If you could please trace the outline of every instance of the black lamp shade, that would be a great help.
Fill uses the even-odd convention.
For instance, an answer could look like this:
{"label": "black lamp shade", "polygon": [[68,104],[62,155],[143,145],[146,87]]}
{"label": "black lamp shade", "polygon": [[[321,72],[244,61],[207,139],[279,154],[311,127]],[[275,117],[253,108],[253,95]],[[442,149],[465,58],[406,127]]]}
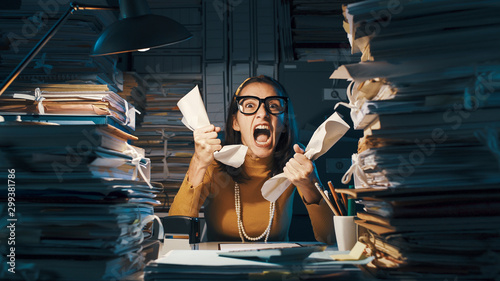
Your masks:
{"label": "black lamp shade", "polygon": [[142,16],[128,17],[124,18],[115,22],[106,28],[101,34],[95,44],[90,56],[98,56],[116,54],[126,52],[136,51],[142,49],[161,47],[180,42],[191,38],[192,34],[183,26],[179,23],[169,18],[163,16],[151,14],[141,15]]}

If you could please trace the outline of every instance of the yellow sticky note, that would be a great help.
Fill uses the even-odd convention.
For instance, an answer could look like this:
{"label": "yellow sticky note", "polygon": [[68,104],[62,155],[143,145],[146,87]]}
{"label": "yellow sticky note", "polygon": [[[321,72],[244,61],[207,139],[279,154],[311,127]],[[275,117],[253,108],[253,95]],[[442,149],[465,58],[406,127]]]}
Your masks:
{"label": "yellow sticky note", "polygon": [[330,257],[333,259],[342,261],[355,260],[360,260],[365,258],[364,253],[365,248],[366,250],[366,245],[363,243],[358,241],[354,246],[349,253],[350,254],[345,254],[331,255]]}

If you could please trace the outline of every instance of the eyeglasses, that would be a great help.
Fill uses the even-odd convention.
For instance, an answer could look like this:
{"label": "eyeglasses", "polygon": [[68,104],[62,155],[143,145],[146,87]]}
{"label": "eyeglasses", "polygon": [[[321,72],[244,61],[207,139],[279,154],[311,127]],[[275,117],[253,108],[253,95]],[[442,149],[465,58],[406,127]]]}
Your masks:
{"label": "eyeglasses", "polygon": [[257,97],[253,96],[237,96],[236,100],[238,104],[238,108],[241,113],[247,115],[251,115],[257,112],[263,102],[266,110],[269,114],[275,115],[279,115],[287,110],[287,104],[288,98],[279,96],[272,96],[261,99]]}

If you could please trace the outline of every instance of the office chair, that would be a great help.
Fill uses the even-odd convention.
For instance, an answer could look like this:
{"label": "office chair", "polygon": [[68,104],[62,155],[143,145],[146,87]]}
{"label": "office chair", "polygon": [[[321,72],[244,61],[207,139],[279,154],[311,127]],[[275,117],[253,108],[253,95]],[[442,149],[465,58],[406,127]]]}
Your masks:
{"label": "office chair", "polygon": [[199,244],[201,240],[200,225],[200,219],[196,217],[178,216],[166,216],[161,218],[162,223],[164,229],[165,239],[174,239],[178,237],[188,237],[188,241],[191,249],[196,250],[199,248]]}

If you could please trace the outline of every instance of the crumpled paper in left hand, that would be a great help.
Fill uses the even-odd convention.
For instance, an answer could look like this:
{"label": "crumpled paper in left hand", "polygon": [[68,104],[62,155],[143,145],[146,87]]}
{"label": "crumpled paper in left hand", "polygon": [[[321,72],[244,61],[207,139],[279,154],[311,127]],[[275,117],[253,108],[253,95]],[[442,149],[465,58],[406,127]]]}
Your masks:
{"label": "crumpled paper in left hand", "polygon": [[[310,140],[305,150],[305,156],[309,159],[313,161],[315,160],[325,153],[349,130],[350,126],[335,112],[317,128]],[[283,173],[281,173],[273,177],[265,182],[261,190],[263,197],[270,202],[275,202],[288,187],[291,183]]]}
{"label": "crumpled paper in left hand", "polygon": [[[199,128],[211,125],[197,85],[191,91],[178,101],[178,106],[183,115],[182,122],[186,127],[193,131]],[[243,145],[228,145],[223,147],[220,151],[215,152],[214,156],[216,160],[230,166],[237,168],[241,166],[244,162],[248,147]]]}

